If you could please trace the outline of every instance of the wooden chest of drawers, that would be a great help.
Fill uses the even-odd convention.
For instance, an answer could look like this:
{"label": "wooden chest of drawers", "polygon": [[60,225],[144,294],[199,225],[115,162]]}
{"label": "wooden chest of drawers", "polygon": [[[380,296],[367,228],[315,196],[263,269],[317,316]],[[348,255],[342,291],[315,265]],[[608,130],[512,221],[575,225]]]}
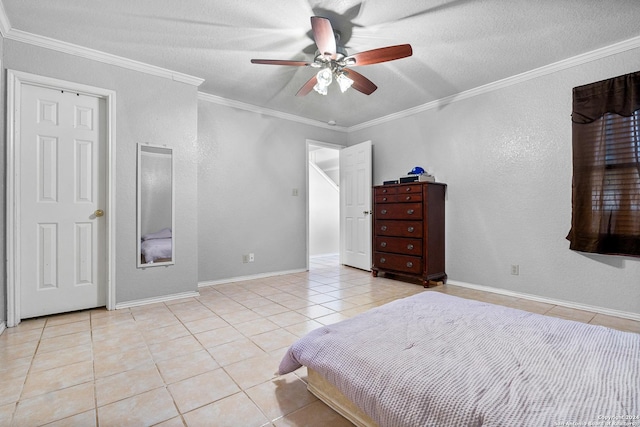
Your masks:
{"label": "wooden chest of drawers", "polygon": [[415,182],[411,183],[377,186],[373,188],[374,205],[373,216],[373,259],[372,274],[377,277],[379,273],[385,273],[389,275],[406,276],[420,279],[426,288],[433,281],[446,281],[445,262],[444,212],[446,184],[427,182]]}

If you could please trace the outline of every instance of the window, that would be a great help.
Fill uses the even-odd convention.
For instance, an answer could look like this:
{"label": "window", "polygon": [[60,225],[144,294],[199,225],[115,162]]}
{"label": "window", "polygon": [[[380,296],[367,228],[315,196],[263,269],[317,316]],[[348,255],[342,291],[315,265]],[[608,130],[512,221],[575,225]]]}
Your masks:
{"label": "window", "polygon": [[586,252],[640,256],[640,71],[611,79],[575,88],[573,92],[572,134],[573,156],[572,220],[571,229],[567,238],[571,249]]}

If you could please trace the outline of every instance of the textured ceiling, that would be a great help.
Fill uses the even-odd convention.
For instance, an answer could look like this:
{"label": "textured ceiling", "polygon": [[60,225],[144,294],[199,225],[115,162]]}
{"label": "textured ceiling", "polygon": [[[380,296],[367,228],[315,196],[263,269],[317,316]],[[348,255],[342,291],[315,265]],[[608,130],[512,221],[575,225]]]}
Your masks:
{"label": "textured ceiling", "polygon": [[[640,36],[640,0],[403,0],[399,1],[377,0],[254,0],[248,1],[176,0],[2,0],[11,28],[86,47],[206,79],[198,90],[221,97],[324,122],[334,121],[348,127],[414,107],[619,42]],[[296,92],[315,72],[310,68],[250,64],[251,58],[312,60],[314,48],[310,33],[310,18],[314,15],[328,17],[351,54],[384,46],[408,43],[413,46],[414,56],[396,61],[354,68],[380,87],[370,97],[352,90],[342,95],[334,84],[326,97],[313,92],[305,97],[295,97]]]}

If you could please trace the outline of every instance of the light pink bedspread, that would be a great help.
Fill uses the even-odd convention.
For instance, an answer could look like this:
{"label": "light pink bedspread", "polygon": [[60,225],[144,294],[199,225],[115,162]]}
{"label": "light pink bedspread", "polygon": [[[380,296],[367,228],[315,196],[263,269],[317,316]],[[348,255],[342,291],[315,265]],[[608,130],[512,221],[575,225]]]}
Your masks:
{"label": "light pink bedspread", "polygon": [[279,374],[289,373],[304,365],[315,369],[381,426],[519,426],[640,426],[640,335],[531,313],[500,306],[455,297],[432,291],[426,291],[415,296],[393,302],[339,323],[317,329],[293,344],[280,364]]}

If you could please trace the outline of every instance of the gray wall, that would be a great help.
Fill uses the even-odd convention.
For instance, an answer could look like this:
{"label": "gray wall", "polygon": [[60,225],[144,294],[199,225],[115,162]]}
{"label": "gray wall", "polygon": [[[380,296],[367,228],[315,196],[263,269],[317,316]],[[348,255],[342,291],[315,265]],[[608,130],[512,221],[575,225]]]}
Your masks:
{"label": "gray wall", "polygon": [[[572,87],[640,70],[640,50],[636,49],[470,98],[454,102],[408,117],[350,133],[349,144],[372,139],[374,155],[374,184],[403,175],[415,165],[423,166],[448,185],[446,209],[446,270],[451,281],[458,281],[640,314],[640,259],[616,256],[587,255],[571,251],[565,237],[570,229],[572,160],[571,149],[571,127]],[[509,274],[512,263],[520,266],[520,275]]]}
{"label": "gray wall", "polygon": [[[116,137],[117,141],[116,206],[116,300],[120,303],[186,292],[197,291],[197,88],[190,85],[10,40],[4,40],[4,68],[17,70],[99,87],[116,91]],[[146,142],[173,147],[176,171],[176,228],[175,232],[176,262],[174,266],[137,269],[136,214],[136,146],[137,142]]]}
{"label": "gray wall", "polygon": [[[346,133],[326,129],[232,108],[200,100],[198,112],[199,167],[198,182],[198,231],[199,235],[198,280],[204,282],[276,272],[304,269],[307,263],[306,252],[306,138],[346,145]],[[242,254],[255,253],[255,263],[243,263]],[[298,189],[298,196],[291,195],[294,188]]]}

